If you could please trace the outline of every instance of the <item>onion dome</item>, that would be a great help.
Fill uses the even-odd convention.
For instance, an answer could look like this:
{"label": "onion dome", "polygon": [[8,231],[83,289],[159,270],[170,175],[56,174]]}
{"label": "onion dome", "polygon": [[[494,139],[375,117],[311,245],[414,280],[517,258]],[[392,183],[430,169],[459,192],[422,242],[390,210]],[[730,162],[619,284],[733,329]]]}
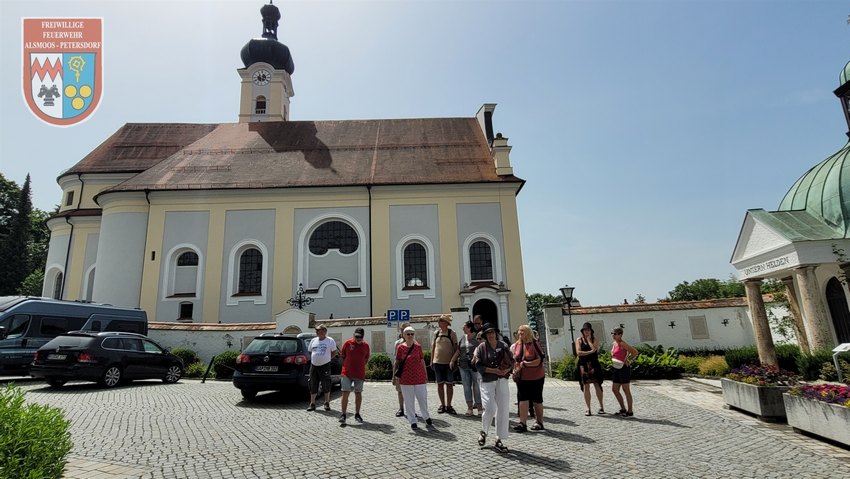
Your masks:
{"label": "onion dome", "polygon": [[246,68],[254,63],[263,62],[272,65],[275,69],[284,70],[291,75],[294,71],[294,63],[288,47],[277,40],[277,29],[281,15],[279,9],[271,3],[261,7],[263,30],[262,38],[253,38],[241,49],[241,58]]}
{"label": "onion dome", "polygon": [[840,231],[846,238],[850,229],[850,142],[839,151],[816,165],[810,169],[794,183],[780,203],[778,211],[806,210],[811,215],[822,220],[828,225]]}
{"label": "onion dome", "polygon": [[850,62],[848,62],[845,66],[840,75],[839,82],[839,86],[842,86],[847,83],[850,79]]}

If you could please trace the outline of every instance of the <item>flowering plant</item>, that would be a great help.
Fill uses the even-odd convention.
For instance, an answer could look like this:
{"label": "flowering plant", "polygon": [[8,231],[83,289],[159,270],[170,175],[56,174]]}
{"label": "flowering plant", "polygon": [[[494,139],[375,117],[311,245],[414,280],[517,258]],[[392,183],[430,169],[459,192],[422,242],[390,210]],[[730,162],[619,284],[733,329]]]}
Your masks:
{"label": "flowering plant", "polygon": [[792,388],[788,393],[792,395],[839,405],[850,408],[850,386],[835,384],[801,384]]}
{"label": "flowering plant", "polygon": [[774,366],[759,366],[745,365],[741,367],[733,370],[726,375],[727,378],[736,381],[759,386],[786,386],[796,384],[799,380],[799,376],[785,370],[781,370]]}

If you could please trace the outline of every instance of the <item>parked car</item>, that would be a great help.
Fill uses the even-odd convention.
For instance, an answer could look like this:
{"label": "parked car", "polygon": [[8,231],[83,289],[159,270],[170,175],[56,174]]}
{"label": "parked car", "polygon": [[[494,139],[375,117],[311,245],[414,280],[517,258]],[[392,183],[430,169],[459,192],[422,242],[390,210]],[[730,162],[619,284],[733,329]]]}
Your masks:
{"label": "parked car", "polygon": [[[233,379],[234,386],[239,389],[246,400],[253,400],[260,391],[290,391],[294,388],[296,394],[303,395],[309,388],[310,354],[307,349],[310,340],[316,335],[305,334],[295,335],[272,333],[266,333],[252,340],[252,341],[237,358]],[[331,362],[332,385],[340,384],[341,359],[337,356]]]}
{"label": "parked car", "polygon": [[55,300],[48,298],[17,296],[0,297],[0,371],[4,374],[18,374],[25,375],[35,352],[56,336],[75,330],[128,332],[147,334],[148,324],[146,313],[142,310],[85,302]]}
{"label": "parked car", "polygon": [[94,381],[105,387],[113,387],[124,381],[139,379],[160,379],[166,383],[175,383],[183,376],[184,364],[180,358],[172,354],[155,342],[141,334],[120,332],[98,332],[74,331],[56,337],[40,348],[35,354],[35,358],[30,367],[30,376],[45,379],[50,386],[58,388],[70,380]]}

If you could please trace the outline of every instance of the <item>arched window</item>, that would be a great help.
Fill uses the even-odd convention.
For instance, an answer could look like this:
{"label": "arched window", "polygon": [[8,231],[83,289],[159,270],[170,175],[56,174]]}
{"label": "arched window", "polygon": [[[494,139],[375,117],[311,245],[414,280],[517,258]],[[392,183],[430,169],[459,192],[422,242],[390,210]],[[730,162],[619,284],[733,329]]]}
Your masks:
{"label": "arched window", "polygon": [[428,266],[426,249],[422,244],[414,242],[405,247],[403,256],[404,266],[404,289],[428,288]]}
{"label": "arched window", "polygon": [[59,272],[56,276],[54,281],[52,298],[56,299],[62,299],[63,279],[63,273]]}
{"label": "arched window", "polygon": [[310,252],[318,256],[326,254],[330,249],[336,249],[343,254],[351,254],[358,250],[359,240],[357,234],[353,228],[345,222],[339,221],[329,221],[320,225],[311,235],[309,241],[309,248]]}
{"label": "arched window", "polygon": [[188,251],[181,254],[178,258],[177,262],[177,266],[198,266],[198,255],[194,252]]}
{"label": "arched window", "polygon": [[470,247],[469,253],[470,261],[471,281],[493,281],[493,264],[491,248],[489,244],[483,241],[475,241]]}
{"label": "arched window", "polygon": [[258,250],[254,248],[249,248],[241,254],[240,259],[238,289],[238,294],[257,295],[261,294],[263,257],[262,253]]}
{"label": "arched window", "polygon": [[258,115],[267,113],[266,112],[266,99],[265,97],[261,95],[256,98],[255,114],[259,114]]}

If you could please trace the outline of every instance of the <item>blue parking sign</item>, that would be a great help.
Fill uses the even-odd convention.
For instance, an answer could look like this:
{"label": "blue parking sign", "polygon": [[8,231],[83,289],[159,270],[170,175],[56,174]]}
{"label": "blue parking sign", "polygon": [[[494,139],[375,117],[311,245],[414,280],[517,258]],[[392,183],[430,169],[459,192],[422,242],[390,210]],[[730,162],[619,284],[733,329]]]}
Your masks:
{"label": "blue parking sign", "polygon": [[399,311],[397,310],[387,310],[387,327],[392,327],[395,325],[392,323],[397,323],[399,320]]}
{"label": "blue parking sign", "polygon": [[410,320],[410,310],[399,310],[399,320],[403,322],[406,322]]}

